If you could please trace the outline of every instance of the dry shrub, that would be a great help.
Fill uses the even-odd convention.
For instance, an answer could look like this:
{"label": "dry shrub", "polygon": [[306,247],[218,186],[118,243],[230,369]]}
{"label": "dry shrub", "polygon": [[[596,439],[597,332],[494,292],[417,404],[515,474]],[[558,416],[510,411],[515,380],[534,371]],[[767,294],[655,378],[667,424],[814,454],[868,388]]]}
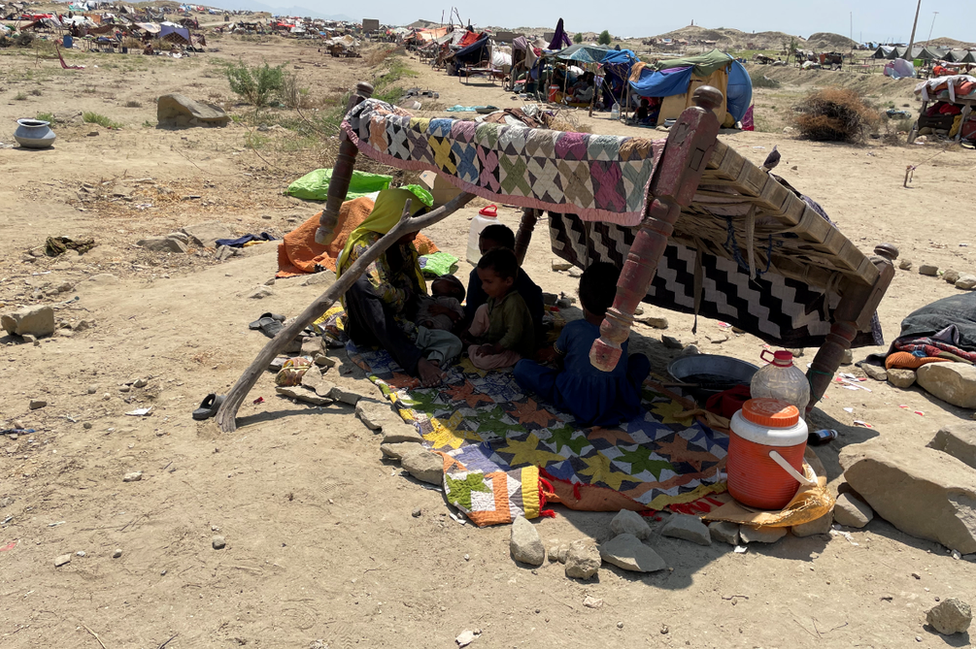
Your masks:
{"label": "dry shrub", "polygon": [[575,113],[577,111],[560,111],[555,116],[550,119],[548,126],[551,130],[588,133],[592,133],[592,129],[590,126],[583,124]]}
{"label": "dry shrub", "polygon": [[817,141],[849,142],[854,143],[861,142],[867,133],[875,131],[880,121],[880,116],[877,111],[867,106],[855,90],[830,87],[815,92],[806,97],[796,108],[800,114],[794,119],[802,137]]}
{"label": "dry shrub", "polygon": [[363,58],[366,63],[369,67],[376,67],[382,63],[395,52],[396,48],[395,46],[381,45],[364,53]]}

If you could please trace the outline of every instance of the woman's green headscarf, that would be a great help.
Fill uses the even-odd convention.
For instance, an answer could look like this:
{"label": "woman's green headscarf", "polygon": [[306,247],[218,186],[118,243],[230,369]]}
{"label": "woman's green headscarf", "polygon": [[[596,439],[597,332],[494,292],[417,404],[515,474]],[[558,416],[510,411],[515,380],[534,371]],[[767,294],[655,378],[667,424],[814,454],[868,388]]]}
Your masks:
{"label": "woman's green headscarf", "polygon": [[[344,270],[343,266],[354,246],[373,233],[387,234],[399,221],[407,200],[411,200],[411,215],[415,215],[424,209],[432,206],[433,196],[423,188],[417,185],[408,185],[401,188],[383,190],[379,192],[370,215],[350,234],[342,251],[337,259],[336,270],[337,279]],[[421,270],[417,264],[417,272],[421,286],[425,286]]]}

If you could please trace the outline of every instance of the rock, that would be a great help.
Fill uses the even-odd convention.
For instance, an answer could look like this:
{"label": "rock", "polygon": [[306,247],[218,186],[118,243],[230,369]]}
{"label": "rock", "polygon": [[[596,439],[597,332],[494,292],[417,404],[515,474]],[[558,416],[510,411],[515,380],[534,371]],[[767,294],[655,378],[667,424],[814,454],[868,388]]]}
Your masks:
{"label": "rock", "polygon": [[612,520],[610,524],[610,528],[614,535],[625,534],[631,534],[642,540],[648,539],[652,534],[651,530],[644,517],[631,510],[621,510]]}
{"label": "rock", "polygon": [[709,527],[709,532],[713,541],[719,541],[734,546],[739,545],[740,539],[739,528],[739,524],[724,521],[712,523]]}
{"label": "rock", "polygon": [[384,456],[394,460],[399,460],[406,454],[418,452],[425,449],[419,442],[401,441],[402,442],[381,443],[380,449]]}
{"label": "rock", "polygon": [[741,542],[746,544],[753,543],[773,543],[783,538],[787,533],[787,529],[782,527],[775,528],[769,527],[755,527],[744,524],[740,526],[740,538]]}
{"label": "rock", "polygon": [[421,516],[422,514],[422,510],[421,508],[417,508],[412,511],[412,517],[417,518]]}
{"label": "rock", "polygon": [[[261,299],[275,295],[275,291],[270,287],[262,285],[255,288],[246,294],[247,299]],[[302,343],[298,342],[299,351]]]}
{"label": "rock", "polygon": [[685,347],[678,355],[678,357],[682,357],[692,355],[697,355],[701,353],[699,349],[696,345],[692,344]]}
{"label": "rock", "polygon": [[443,473],[444,461],[441,455],[425,450],[420,450],[416,452],[407,453],[401,457],[401,466],[414,478],[421,481],[440,486],[443,482]]}
{"label": "rock", "polygon": [[71,554],[65,554],[59,556],[55,558],[54,562],[55,568],[60,567],[67,564],[71,562],[72,556]]}
{"label": "rock", "polygon": [[583,603],[584,607],[595,609],[600,609],[603,605],[605,601],[601,598],[596,598],[592,596],[588,595],[584,598]]}
{"label": "rock", "polygon": [[177,127],[182,127],[203,125],[210,126],[226,126],[230,121],[230,116],[219,107],[211,104],[207,104],[193,100],[181,94],[174,93],[160,96],[157,101],[157,121],[160,126]]}
{"label": "rock", "polygon": [[950,635],[967,631],[972,621],[972,613],[970,605],[956,598],[949,598],[929,610],[926,617],[928,624],[941,634]]}
{"label": "rock", "polygon": [[87,281],[91,282],[97,285],[114,285],[119,283],[120,281],[118,277],[109,273],[101,273],[90,276]]}
{"label": "rock", "polygon": [[186,245],[180,240],[163,237],[154,237],[139,240],[136,245],[151,251],[156,252],[186,253],[187,249]]}
{"label": "rock", "polygon": [[385,423],[382,428],[384,444],[399,443],[421,443],[425,440],[414,425],[406,422],[396,414],[392,414],[390,421]]}
{"label": "rock", "polygon": [[589,579],[597,573],[601,563],[600,549],[590,539],[579,539],[570,544],[564,560],[565,566],[565,575],[570,578],[583,579]]}
{"label": "rock", "polygon": [[336,279],[334,271],[324,270],[305,277],[301,282],[301,286],[318,286],[325,288],[333,284]]}
{"label": "rock", "polygon": [[852,350],[848,349],[844,350],[841,361],[841,365],[851,365],[853,362],[853,355]]}
{"label": "rock", "polygon": [[148,384],[148,380],[143,378],[138,378],[132,383],[133,387],[138,388],[145,388]]}
{"label": "rock", "polygon": [[315,354],[313,361],[319,367],[323,368],[323,372],[335,367],[338,361],[334,358],[330,357],[323,352]]}
{"label": "rock", "polygon": [[402,422],[402,418],[394,412],[390,404],[366,399],[362,399],[356,404],[355,415],[371,430],[377,431],[383,429],[384,424],[390,424],[394,417]]}
{"label": "rock", "polygon": [[123,482],[130,482],[141,481],[144,472],[138,471],[136,472],[131,472],[126,474],[123,478]]}
{"label": "rock", "polygon": [[905,449],[903,443],[896,443],[881,436],[864,443],[846,446],[840,453],[839,462],[845,469],[844,476],[847,482],[879,516],[907,534],[938,542],[963,554],[976,553],[976,471],[951,455],[926,447]]}
{"label": "rock", "polygon": [[898,268],[902,270],[910,270],[912,267],[912,261],[907,259],[903,259],[899,261]]}
{"label": "rock", "polygon": [[29,402],[29,409],[34,410],[42,408],[48,405],[45,400],[35,399],[31,399]]}
{"label": "rock", "polygon": [[86,552],[82,550],[80,550],[76,552],[76,556],[83,558],[86,556]]}
{"label": "rock", "polygon": [[635,319],[636,321],[656,329],[667,329],[669,325],[668,320],[663,317],[642,316]]}
{"label": "rock", "polygon": [[662,335],[661,341],[667,349],[680,350],[684,347],[683,343],[677,338],[670,336]]}
{"label": "rock", "polygon": [[312,391],[298,386],[279,386],[275,388],[277,394],[317,406],[323,406],[332,404],[334,400],[330,397],[323,397]]}
{"label": "rock", "polygon": [[32,334],[24,334],[22,337],[25,344],[33,344],[34,346],[38,346],[39,342],[36,336]]}
{"label": "rock", "polygon": [[189,237],[183,232],[172,232],[168,234],[167,233],[166,237],[171,239],[175,239],[180,241],[184,243],[184,244],[189,243]]}
{"label": "rock", "polygon": [[226,545],[225,537],[217,535],[218,536],[213,536],[212,541],[212,545],[213,549],[217,550],[224,549]]}
{"label": "rock", "polygon": [[554,271],[567,271],[573,266],[568,262],[553,259],[555,260],[551,260],[551,269]]}
{"label": "rock", "polygon": [[568,273],[570,277],[575,278],[580,278],[582,275],[582,270],[574,266],[569,269]]}
{"label": "rock", "polygon": [[122,555],[122,551],[120,548],[116,548],[113,552],[112,554],[112,558],[115,559],[120,558]]}
{"label": "rock", "polygon": [[950,284],[954,284],[958,280],[960,276],[959,272],[953,269],[948,269],[943,272],[942,277],[943,280]]}
{"label": "rock", "polygon": [[866,363],[862,363],[859,367],[864,373],[868,377],[877,381],[887,381],[887,371],[882,367]]}
{"label": "rock", "polygon": [[910,369],[898,368],[893,368],[886,371],[886,377],[888,382],[895,387],[906,389],[912,386],[916,380],[916,372]]}
{"label": "rock", "polygon": [[313,391],[321,397],[329,397],[334,386],[331,382],[326,382],[319,367],[312,366],[307,368],[302,377],[301,382],[301,386]]}
{"label": "rock", "polygon": [[860,498],[848,492],[839,495],[835,504],[833,512],[833,519],[837,524],[849,527],[862,528],[866,526],[873,518],[874,514],[870,506]]}
{"label": "rock", "polygon": [[339,386],[335,386],[331,392],[331,397],[337,401],[352,406],[356,406],[361,399],[370,399],[370,395],[362,392],[357,389]]}
{"label": "rock", "polygon": [[955,406],[970,409],[976,408],[976,367],[963,363],[949,362],[941,363],[929,363],[917,369],[917,376],[918,384],[932,395]]}
{"label": "rock", "polygon": [[663,559],[652,549],[644,544],[635,536],[631,534],[621,534],[599,546],[602,560],[625,570],[641,572],[653,572],[665,569],[667,566]]}
{"label": "rock", "polygon": [[321,354],[323,351],[323,339],[318,336],[311,336],[302,340],[300,355],[314,358],[316,354]]}
{"label": "rock", "polygon": [[976,285],[976,275],[968,274],[963,274],[954,284],[955,288],[959,289],[968,290],[972,290]]}
{"label": "rock", "polygon": [[798,537],[806,537],[821,534],[828,534],[831,529],[833,518],[832,514],[828,512],[827,514],[815,520],[798,525],[793,526],[791,530],[794,535]]}
{"label": "rock", "polygon": [[679,514],[675,514],[670,517],[661,530],[661,535],[691,541],[700,545],[706,546],[711,545],[711,536],[708,528],[699,517],[691,515]]}
{"label": "rock", "polygon": [[919,274],[927,276],[937,276],[939,268],[937,266],[929,264],[924,264],[919,266]]}
{"label": "rock", "polygon": [[927,446],[946,453],[954,457],[972,468],[976,469],[976,424],[962,423],[947,425],[939,430]]}
{"label": "rock", "polygon": [[22,336],[29,334],[39,337],[51,335],[55,330],[55,320],[53,307],[45,305],[39,306],[28,306],[0,317],[0,325],[6,331],[11,334]]}
{"label": "rock", "polygon": [[545,559],[545,549],[536,529],[525,517],[519,516],[514,520],[511,531],[510,544],[511,555],[516,561],[535,566],[541,566]]}

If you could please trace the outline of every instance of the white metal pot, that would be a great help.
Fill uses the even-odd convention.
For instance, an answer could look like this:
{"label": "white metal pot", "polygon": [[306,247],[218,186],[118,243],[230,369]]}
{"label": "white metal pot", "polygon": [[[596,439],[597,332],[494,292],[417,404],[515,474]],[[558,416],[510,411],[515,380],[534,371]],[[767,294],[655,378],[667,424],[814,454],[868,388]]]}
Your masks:
{"label": "white metal pot", "polygon": [[50,128],[50,123],[46,121],[34,119],[25,118],[17,120],[18,126],[14,133],[15,140],[24,148],[42,149],[51,147],[56,139],[56,135]]}

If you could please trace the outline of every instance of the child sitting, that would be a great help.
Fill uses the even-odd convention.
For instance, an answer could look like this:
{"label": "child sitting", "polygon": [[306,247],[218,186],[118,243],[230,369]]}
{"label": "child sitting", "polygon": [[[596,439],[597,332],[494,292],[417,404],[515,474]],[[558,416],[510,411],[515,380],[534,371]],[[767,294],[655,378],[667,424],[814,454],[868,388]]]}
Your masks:
{"label": "child sitting", "polygon": [[[532,320],[537,342],[542,340],[544,307],[542,289],[534,283],[523,270],[519,269],[515,283],[515,290],[520,294],[528,308]],[[494,224],[484,228],[480,234],[479,241],[479,249],[482,255],[496,248],[507,248],[513,251],[515,244],[515,236],[512,230],[503,224]],[[488,296],[482,288],[482,284],[477,267],[471,271],[467,294],[467,302],[465,306],[465,314],[469,323],[473,318],[478,308],[486,303]]]}
{"label": "child sitting", "polygon": [[604,372],[592,366],[589,359],[590,346],[600,335],[599,327],[607,310],[613,303],[619,272],[612,264],[600,262],[588,267],[581,277],[579,291],[580,301],[585,318],[567,323],[554,347],[554,353],[561,368],[553,369],[530,360],[520,360],[514,369],[514,378],[524,390],[534,392],[547,401],[573,414],[581,425],[611,426],[640,415],[641,385],[650,373],[650,361],[642,354],[627,355],[628,343],[623,343],[621,357],[613,371]]}
{"label": "child sitting", "polygon": [[481,258],[476,269],[488,301],[479,307],[467,333],[477,342],[469,347],[469,358],[474,366],[483,370],[493,370],[512,366],[524,356],[531,356],[535,349],[535,335],[533,322],[524,300],[514,287],[519,273],[516,257],[509,248],[495,248],[485,253]]}
{"label": "child sitting", "polygon": [[457,323],[463,320],[465,314],[461,304],[465,296],[465,289],[460,280],[452,275],[447,275],[436,279],[430,284],[431,296],[420,296],[416,322],[430,329],[436,329],[446,331],[452,331]]}

